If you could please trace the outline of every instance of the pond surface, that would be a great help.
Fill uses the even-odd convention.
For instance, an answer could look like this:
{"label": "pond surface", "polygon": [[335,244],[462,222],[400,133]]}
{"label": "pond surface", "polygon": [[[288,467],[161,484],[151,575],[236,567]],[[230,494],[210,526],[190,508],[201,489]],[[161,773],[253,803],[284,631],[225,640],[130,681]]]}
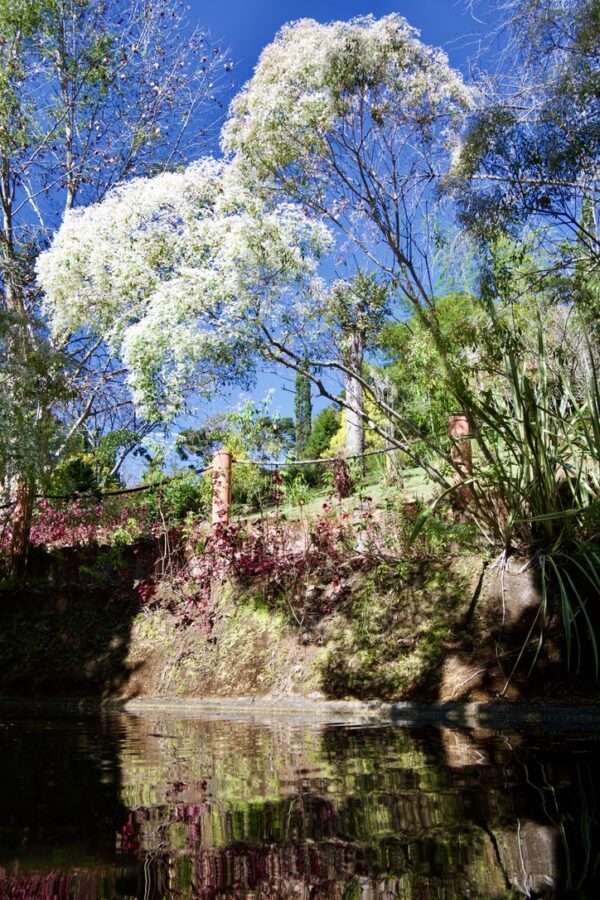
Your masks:
{"label": "pond surface", "polygon": [[0,719],[0,898],[219,898],[395,898],[598,897],[599,864],[600,734],[491,732],[462,729],[302,724],[286,718],[269,722],[181,717],[169,714],[42,717],[17,717],[9,712]]}

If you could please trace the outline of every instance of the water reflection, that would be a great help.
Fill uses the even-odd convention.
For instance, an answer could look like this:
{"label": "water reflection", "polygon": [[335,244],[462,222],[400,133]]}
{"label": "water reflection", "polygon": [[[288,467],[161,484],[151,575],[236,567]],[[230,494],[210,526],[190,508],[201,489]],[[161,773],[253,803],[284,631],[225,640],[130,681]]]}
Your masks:
{"label": "water reflection", "polygon": [[3,788],[0,809],[0,897],[105,898],[223,897],[420,898],[595,896],[599,843],[596,794],[600,765],[597,736],[508,734],[440,729],[409,729],[390,726],[358,727],[197,719],[155,715],[52,719],[5,719],[0,728],[0,772]]}

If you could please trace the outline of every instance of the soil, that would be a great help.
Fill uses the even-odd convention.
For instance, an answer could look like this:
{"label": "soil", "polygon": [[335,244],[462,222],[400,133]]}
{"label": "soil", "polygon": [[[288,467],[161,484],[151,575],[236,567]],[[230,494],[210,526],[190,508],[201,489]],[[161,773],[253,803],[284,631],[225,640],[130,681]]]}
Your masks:
{"label": "soil", "polygon": [[4,695],[93,697],[125,700],[253,697],[268,701],[279,698],[425,702],[429,703],[509,701],[593,702],[599,697],[596,682],[566,677],[561,629],[551,610],[546,610],[545,641],[539,650],[540,592],[535,569],[524,560],[513,559],[505,566],[494,566],[480,556],[458,556],[450,559],[420,560],[363,569],[349,577],[345,593],[326,614],[316,616],[309,600],[332,590],[331,585],[306,585],[307,607],[290,609],[283,598],[273,601],[263,584],[214,584],[214,613],[209,624],[203,619],[188,621],[156,602],[143,603],[136,588],[157,560],[157,548],[150,543],[122,549],[68,550],[57,556],[39,555],[26,582],[6,584],[0,594],[0,693]]}

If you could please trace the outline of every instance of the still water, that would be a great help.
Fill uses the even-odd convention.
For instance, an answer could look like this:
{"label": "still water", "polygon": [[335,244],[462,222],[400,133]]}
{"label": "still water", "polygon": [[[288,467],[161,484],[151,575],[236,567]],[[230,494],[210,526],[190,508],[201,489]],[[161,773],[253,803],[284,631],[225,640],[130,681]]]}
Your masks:
{"label": "still water", "polygon": [[301,723],[290,719],[264,721],[190,718],[164,714],[43,717],[19,717],[9,713],[0,720],[0,898],[8,898],[251,898],[436,898],[599,897],[600,889],[599,849],[600,735],[553,730],[533,732]]}

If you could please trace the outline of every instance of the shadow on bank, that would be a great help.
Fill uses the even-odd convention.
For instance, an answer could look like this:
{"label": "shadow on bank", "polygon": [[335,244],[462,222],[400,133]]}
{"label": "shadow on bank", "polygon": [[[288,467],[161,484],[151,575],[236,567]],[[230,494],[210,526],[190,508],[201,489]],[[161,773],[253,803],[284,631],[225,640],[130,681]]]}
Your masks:
{"label": "shadow on bank", "polygon": [[[394,561],[347,572],[341,586],[308,580],[291,598],[278,595],[261,579],[214,584],[209,622],[179,617],[169,596],[169,579],[160,580],[160,548],[152,541],[122,548],[73,548],[34,555],[26,583],[5,585],[0,592],[0,694],[131,698],[135,696],[173,698],[256,696],[317,696],[333,699],[451,702],[506,700],[597,698],[598,686],[590,680],[567,678],[563,630],[558,611],[549,606],[544,615],[544,642],[540,650],[541,596],[536,569],[513,560],[504,568],[492,566],[478,556]],[[142,603],[140,586],[151,583],[157,587],[151,603]]]}
{"label": "shadow on bank", "polygon": [[128,660],[132,625],[142,606],[137,586],[156,566],[159,553],[156,542],[150,540],[127,547],[74,547],[48,552],[41,548],[31,548],[26,575],[21,579],[0,580],[0,692],[5,695],[42,696],[97,698],[117,696],[130,681],[137,667]]}
{"label": "shadow on bank", "polygon": [[[363,577],[328,624],[325,655],[321,665],[323,690],[332,698],[354,697],[365,700],[379,699],[445,703],[500,700],[574,703],[577,699],[598,700],[600,689],[594,674],[594,656],[587,628],[580,628],[579,644],[573,646],[571,671],[567,664],[566,644],[559,598],[550,596],[543,605],[538,568],[513,558],[501,566],[491,564],[476,555],[453,558],[415,561],[379,566]],[[589,604],[586,613],[600,635],[600,611]],[[575,672],[578,652],[582,652],[579,672]]]}

